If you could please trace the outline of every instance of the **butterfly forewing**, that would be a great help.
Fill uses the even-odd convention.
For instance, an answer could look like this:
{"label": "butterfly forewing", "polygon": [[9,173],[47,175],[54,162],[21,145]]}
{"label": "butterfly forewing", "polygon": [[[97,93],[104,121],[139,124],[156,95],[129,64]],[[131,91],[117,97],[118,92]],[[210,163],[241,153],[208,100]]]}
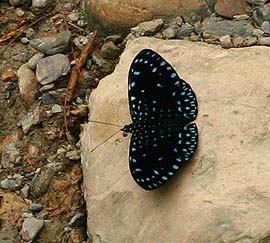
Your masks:
{"label": "butterfly forewing", "polygon": [[131,65],[128,84],[129,90],[129,103],[131,116],[133,121],[147,121],[151,120],[155,121],[161,119],[177,119],[186,123],[194,120],[197,115],[197,102],[196,97],[189,84],[187,84],[184,80],[180,79],[173,67],[163,58],[155,52],[149,49],[144,49],[135,57]]}
{"label": "butterfly forewing", "polygon": [[179,77],[173,67],[158,54],[152,50],[148,49],[143,49],[134,59],[130,68],[128,82],[128,91],[130,112],[133,123],[125,127],[123,131],[132,132],[130,146],[129,161],[131,174],[136,182],[143,188],[147,190],[152,190],[157,188],[169,180],[179,169],[184,162],[189,160],[193,154],[197,146],[198,136],[197,128],[194,123],[190,124],[196,117],[198,112],[196,96],[189,84]]}

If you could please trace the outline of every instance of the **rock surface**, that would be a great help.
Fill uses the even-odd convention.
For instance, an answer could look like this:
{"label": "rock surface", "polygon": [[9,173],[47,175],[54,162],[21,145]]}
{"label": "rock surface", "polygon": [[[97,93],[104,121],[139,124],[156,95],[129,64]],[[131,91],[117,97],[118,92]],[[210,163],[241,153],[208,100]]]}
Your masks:
{"label": "rock surface", "polygon": [[217,38],[225,35],[229,35],[235,37],[240,36],[244,37],[249,36],[251,36],[254,30],[254,27],[246,20],[237,21],[223,20],[219,18],[213,17],[211,17],[203,22],[203,34],[208,36],[209,37]]}
{"label": "rock surface", "polygon": [[123,0],[105,1],[89,0],[85,0],[85,10],[87,14],[89,21],[91,25],[96,21],[100,24],[106,29],[113,30],[127,30],[131,27],[135,26],[139,23],[149,20],[151,20],[156,17],[160,17],[165,16],[169,17],[176,16],[183,16],[187,20],[189,19],[193,21],[199,18],[209,15],[210,11],[210,7],[213,3],[213,0],[206,1],[200,0],[171,0],[167,1],[163,0],[146,1],[142,0],[135,1],[129,0],[121,1]]}
{"label": "rock surface", "polygon": [[217,2],[215,6],[215,11],[220,15],[229,18],[231,18],[236,15],[248,14],[251,9],[250,5],[248,4],[246,0],[217,0]]}
{"label": "rock surface", "polygon": [[236,242],[243,243],[266,242],[269,237],[269,228],[270,216],[269,212],[270,200],[269,180],[270,176],[270,137],[267,131],[270,120],[269,92],[270,88],[269,77],[270,49],[265,47],[255,47],[239,49],[226,49],[201,43],[182,41],[165,41],[149,38],[139,38],[129,44],[113,74],[103,79],[91,97],[91,119],[104,122],[124,125],[130,122],[129,110],[127,103],[127,75],[132,58],[143,48],[151,48],[157,51],[172,64],[183,79],[190,83],[197,95],[199,106],[199,114],[196,120],[200,139],[197,153],[185,168],[167,184],[157,190],[148,192],[137,186],[130,176],[128,164],[129,137],[124,137],[119,133],[92,152],[92,149],[118,130],[112,126],[92,123],[85,126],[82,136],[82,160],[84,175],[85,193],[88,210],[88,229],[93,238],[93,243],[101,242],[106,243],[159,243],[170,242],[177,243]]}

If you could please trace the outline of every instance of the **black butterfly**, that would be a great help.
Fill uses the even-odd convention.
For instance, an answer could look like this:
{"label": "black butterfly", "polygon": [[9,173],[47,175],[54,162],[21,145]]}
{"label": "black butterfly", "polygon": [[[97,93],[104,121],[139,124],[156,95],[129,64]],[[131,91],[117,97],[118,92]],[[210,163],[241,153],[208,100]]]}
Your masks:
{"label": "black butterfly", "polygon": [[134,59],[129,70],[128,87],[129,107],[132,120],[132,124],[126,125],[121,130],[132,134],[130,145],[129,158],[130,171],[137,184],[146,190],[152,190],[157,188],[168,181],[180,168],[184,162],[189,160],[196,149],[198,140],[198,131],[195,123],[190,123],[197,117],[198,109],[196,97],[189,84],[179,78],[173,67],[158,54],[152,50],[148,49],[143,49]]}

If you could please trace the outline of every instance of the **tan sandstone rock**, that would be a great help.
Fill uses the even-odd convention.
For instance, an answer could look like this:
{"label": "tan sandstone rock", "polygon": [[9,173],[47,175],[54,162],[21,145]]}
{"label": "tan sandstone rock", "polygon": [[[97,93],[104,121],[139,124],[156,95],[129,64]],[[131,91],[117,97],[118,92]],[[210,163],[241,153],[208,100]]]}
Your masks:
{"label": "tan sandstone rock", "polygon": [[150,38],[140,38],[129,43],[114,72],[102,80],[91,96],[91,119],[111,123],[123,125],[130,122],[127,100],[127,75],[131,61],[137,52],[144,48],[151,48],[159,53],[174,66],[180,76],[191,84],[197,96],[199,105],[199,114],[196,121],[199,131],[199,146],[194,157],[170,182],[155,191],[144,191],[133,181],[129,172],[128,161],[129,137],[124,137],[119,133],[92,152],[92,149],[119,129],[112,126],[92,123],[86,125],[82,134],[82,159],[85,191],[88,213],[88,228],[94,243],[244,243],[260,243],[269,241],[270,203],[270,129],[270,76],[269,72],[270,60],[270,49],[265,47],[256,47],[226,50],[216,46],[185,41],[166,41]]}
{"label": "tan sandstone rock", "polygon": [[85,7],[85,11],[91,24],[97,21],[100,24],[105,28],[111,30],[117,31],[122,30],[122,31],[134,26],[141,22],[151,20],[156,17],[164,16],[165,17],[182,16],[190,20],[195,20],[199,17],[204,17],[210,14],[210,7],[215,0],[210,0],[206,1],[202,0],[155,0],[151,1],[139,0],[135,1],[131,0],[88,0],[84,0]]}

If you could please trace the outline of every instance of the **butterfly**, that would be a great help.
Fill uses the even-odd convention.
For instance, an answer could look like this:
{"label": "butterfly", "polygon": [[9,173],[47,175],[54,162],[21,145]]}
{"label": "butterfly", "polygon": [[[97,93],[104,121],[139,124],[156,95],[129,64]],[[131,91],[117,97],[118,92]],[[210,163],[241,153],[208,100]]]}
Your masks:
{"label": "butterfly", "polygon": [[132,123],[123,127],[122,131],[132,134],[130,142],[129,159],[129,165],[131,174],[136,183],[145,190],[153,190],[164,184],[173,176],[177,173],[184,163],[190,160],[197,147],[198,139],[198,132],[196,124],[191,122],[195,120],[198,113],[198,105],[195,94],[189,84],[179,77],[175,70],[166,60],[153,50],[149,49],[144,49],[135,56],[130,67],[128,78],[128,94],[130,114],[132,119]]}

